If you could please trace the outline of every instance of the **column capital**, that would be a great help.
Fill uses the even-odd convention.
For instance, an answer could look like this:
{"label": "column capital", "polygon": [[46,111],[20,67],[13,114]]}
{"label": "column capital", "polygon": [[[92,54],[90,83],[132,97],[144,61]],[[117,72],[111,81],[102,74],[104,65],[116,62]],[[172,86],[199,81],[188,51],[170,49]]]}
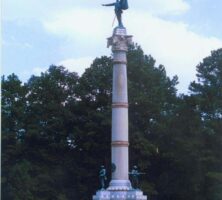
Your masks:
{"label": "column capital", "polygon": [[124,28],[115,28],[113,32],[113,36],[108,38],[107,45],[108,49],[111,45],[112,46],[112,50],[113,52],[116,51],[128,51],[128,47],[133,44],[132,40],[132,36],[131,35],[127,35],[126,33],[126,29]]}

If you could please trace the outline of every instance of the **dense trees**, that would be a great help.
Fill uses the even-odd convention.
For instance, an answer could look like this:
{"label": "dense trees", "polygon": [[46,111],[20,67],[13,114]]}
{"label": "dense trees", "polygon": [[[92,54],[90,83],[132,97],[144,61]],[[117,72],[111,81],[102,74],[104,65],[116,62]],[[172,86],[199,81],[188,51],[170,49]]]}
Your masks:
{"label": "dense trees", "polygon": [[[39,76],[32,76],[27,83],[23,84],[15,74],[2,78],[2,199],[7,200],[47,200],[56,199],[60,200],[83,199],[90,199],[99,186],[98,179],[98,172],[100,165],[104,163],[109,173],[110,169],[110,141],[111,129],[112,63],[111,57],[97,58],[81,77],[68,71],[63,66],[50,66],[48,70]],[[141,186],[151,199],[160,200],[220,200],[222,196],[222,131],[222,49],[214,51],[197,66],[198,82],[192,82],[190,86],[190,95],[177,96],[175,87],[178,81],[176,76],[171,79],[167,76],[164,66],[155,66],[155,60],[150,56],[145,55],[139,46],[132,46],[128,53],[129,122],[130,142],[130,168],[135,164],[147,174],[141,179]]]}
{"label": "dense trees", "polygon": [[191,98],[195,99],[197,107],[196,109],[199,114],[201,118],[201,131],[203,139],[203,146],[201,158],[202,164],[204,167],[203,171],[204,175],[204,190],[208,200],[212,200],[216,199],[221,199],[222,195],[222,48],[216,51],[212,51],[211,55],[203,60],[197,67],[197,74],[198,82],[192,82],[190,86],[191,94]]}

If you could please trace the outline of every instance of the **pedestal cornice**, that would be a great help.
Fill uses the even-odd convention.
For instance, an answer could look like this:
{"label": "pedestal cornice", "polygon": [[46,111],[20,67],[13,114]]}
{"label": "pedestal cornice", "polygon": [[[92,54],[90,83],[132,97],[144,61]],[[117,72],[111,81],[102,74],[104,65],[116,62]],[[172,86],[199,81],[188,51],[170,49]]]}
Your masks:
{"label": "pedestal cornice", "polygon": [[132,40],[132,36],[131,35],[127,35],[126,33],[126,29],[124,28],[116,28],[115,30],[114,28],[113,36],[109,38],[108,39],[107,47],[112,46],[112,50],[113,52],[116,51],[128,51],[128,46],[133,44]]}

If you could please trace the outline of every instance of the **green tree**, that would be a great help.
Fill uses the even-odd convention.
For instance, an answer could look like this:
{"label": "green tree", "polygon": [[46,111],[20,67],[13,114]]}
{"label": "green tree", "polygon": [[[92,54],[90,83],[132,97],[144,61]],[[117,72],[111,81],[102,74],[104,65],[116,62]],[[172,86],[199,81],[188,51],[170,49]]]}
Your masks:
{"label": "green tree", "polygon": [[[48,70],[39,76],[32,76],[28,82],[23,85],[16,75],[12,75],[7,78],[2,77],[2,161],[3,165],[2,176],[2,197],[9,200],[22,199],[48,200],[53,199],[63,200],[76,199],[90,199],[99,187],[98,172],[101,164],[106,166],[108,175],[110,175],[110,160],[112,76],[112,61],[110,57],[103,56],[94,60],[92,64],[81,77],[66,70],[61,66],[50,66]],[[147,173],[142,177],[141,184],[142,189],[153,199],[164,200],[183,200],[187,199],[202,200],[217,200],[221,198],[221,104],[221,50],[215,51],[197,67],[198,71],[199,82],[193,82],[190,87],[191,95],[176,96],[176,85],[178,81],[176,76],[171,79],[167,77],[164,65],[156,66],[153,57],[145,55],[141,47],[135,45],[130,48],[127,55],[128,59],[129,121],[130,149],[130,167],[136,164],[140,170]],[[22,190],[20,182],[24,183]]]}
{"label": "green tree", "polygon": [[6,80],[4,76],[2,78],[2,97],[1,101],[2,109],[2,128],[3,136],[7,136],[8,137],[10,136],[15,139],[18,138],[22,137],[24,131],[23,129],[24,123],[25,101],[26,87],[22,85],[22,83],[15,74],[11,74],[13,75],[8,76]]}
{"label": "green tree", "polygon": [[22,199],[33,200],[35,199],[33,194],[32,192],[34,188],[34,184],[32,180],[31,173],[31,165],[28,161],[24,160],[21,161],[16,163],[12,168],[8,176],[8,182],[9,192],[11,193],[5,194],[3,195],[3,199],[11,199],[18,200]]}
{"label": "green tree", "polygon": [[85,73],[82,76],[79,81],[78,93],[79,97],[78,107],[79,111],[79,115],[78,126],[75,126],[79,133],[74,136],[76,143],[76,148],[78,151],[78,163],[81,168],[79,171],[80,173],[78,182],[80,183],[78,189],[80,197],[78,198],[86,199],[93,198],[91,197],[100,186],[99,184],[98,173],[101,165],[105,165],[107,169],[107,173],[110,174],[110,159],[111,155],[110,151],[111,133],[111,99],[112,77],[112,62],[110,57],[103,56],[94,60],[90,68],[86,69]]}
{"label": "green tree", "polygon": [[[73,134],[77,114],[70,111],[67,105],[70,101],[76,102],[75,88],[78,83],[78,77],[76,73],[70,73],[62,67],[51,66],[47,72],[42,73],[40,77],[33,76],[24,87],[15,75],[9,76],[7,80],[2,79],[2,87],[3,133],[3,141],[2,139],[3,154],[2,158],[3,162],[2,172],[3,176],[2,180],[3,184],[3,197],[10,199],[17,199],[22,197],[28,195],[27,199],[49,199],[66,198],[65,194],[69,194],[69,198],[74,199],[76,194],[74,185],[75,181],[75,176],[78,172],[74,173],[74,178],[70,177],[70,166],[75,167],[75,161],[71,156],[75,156],[75,152],[71,135]],[[24,190],[21,190],[21,180],[24,180]],[[30,186],[26,190],[25,186]],[[14,176],[17,172],[18,176]]]}
{"label": "green tree", "polygon": [[201,122],[199,112],[196,111],[196,107],[195,100],[187,96],[181,96],[177,103],[176,107],[173,112],[172,116],[168,116],[168,120],[164,122],[167,124],[164,132],[158,134],[160,137],[158,138],[159,150],[158,158],[153,165],[156,166],[156,170],[157,176],[155,181],[159,191],[160,191],[158,199],[171,199],[184,200],[188,198],[193,199],[202,199],[203,195],[203,189],[202,185],[203,179],[203,167],[201,161],[201,150],[203,146],[203,139],[200,132],[201,128]]}
{"label": "green tree", "polygon": [[[98,173],[101,164],[105,164],[109,173],[110,167],[111,115],[112,61],[110,57],[102,57],[94,60],[93,64],[86,71],[80,78],[74,73],[70,73],[62,67],[51,66],[47,72],[41,74],[41,76],[34,76],[23,86],[26,90],[24,97],[24,107],[21,112],[23,121],[22,128],[24,133],[21,145],[17,145],[17,140],[15,140],[14,148],[20,148],[19,164],[24,160],[31,164],[31,170],[27,170],[27,177],[30,177],[34,185],[30,190],[35,199],[71,199],[75,198],[88,199],[99,188]],[[177,78],[169,79],[163,66],[155,67],[155,60],[150,56],[145,56],[140,46],[133,46],[128,53],[128,76],[130,113],[129,111],[130,120],[131,154],[131,165],[138,164],[141,169],[145,171],[149,170],[152,164],[149,159],[156,156],[157,140],[157,129],[160,132],[162,121],[166,120],[169,112],[170,114],[176,97],[176,91],[175,86],[177,82]],[[156,193],[156,187],[149,173],[144,179],[142,185],[146,192]],[[14,195],[20,195],[19,192],[13,191]],[[18,166],[14,164],[13,167]]]}
{"label": "green tree", "polygon": [[36,134],[41,137],[49,141],[51,145],[57,144],[63,145],[67,145],[67,139],[72,129],[69,130],[70,126],[73,127],[72,122],[74,115],[66,109],[66,105],[71,101],[76,101],[77,98],[75,93],[76,87],[78,81],[78,77],[76,73],[71,73],[66,70],[62,67],[51,66],[46,73],[42,73],[40,77],[32,76],[26,85],[29,91],[27,95],[27,113],[26,122],[27,126],[26,128],[29,133],[27,136],[31,136]]}
{"label": "green tree", "polygon": [[75,167],[75,161],[72,157],[70,160],[71,155],[75,157],[76,152],[73,147],[75,144],[72,138],[77,121],[76,119],[78,115],[73,108],[71,111],[68,107],[70,102],[75,105],[77,101],[76,90],[79,78],[77,74],[69,72],[61,66],[50,66],[48,70],[40,76],[32,76],[26,85],[28,92],[26,96],[27,101],[26,122],[25,130],[26,130],[24,145],[25,158],[33,164],[34,168],[36,187],[34,193],[36,199],[57,199],[58,197],[65,198],[64,195],[68,190],[70,195],[73,199],[76,192],[74,187],[76,172],[72,178],[69,174],[70,166]]}
{"label": "green tree", "polygon": [[204,144],[202,152],[202,165],[205,167],[204,172],[204,176],[205,180],[204,183],[205,195],[207,200],[218,200],[222,198],[222,181],[221,177],[222,173],[222,147],[221,143],[222,139],[222,131],[221,133],[222,125],[222,49],[215,50],[217,51],[212,51],[210,56],[206,57],[197,67],[197,74],[198,82],[192,82],[190,86],[191,95],[196,101],[196,105],[197,109],[201,116],[202,124],[202,134],[204,139],[203,144]]}
{"label": "green tree", "polygon": [[[22,157],[22,141],[24,137],[24,123],[25,110],[26,106],[25,105],[25,95],[27,90],[15,74],[13,74],[5,78],[3,75],[2,80],[2,97],[1,101],[2,119],[2,142],[1,140],[2,148],[2,160],[1,158],[2,164],[2,197],[6,199],[13,199],[12,184],[10,177],[11,172],[15,171],[15,166],[20,158]],[[17,168],[19,167],[17,164]]]}
{"label": "green tree", "polygon": [[142,179],[142,186],[144,191],[151,196],[155,196],[161,192],[158,188],[155,181],[159,175],[156,171],[157,166],[153,165],[158,158],[158,150],[161,149],[161,139],[166,131],[168,118],[171,116],[177,102],[176,91],[177,78],[176,76],[171,79],[167,77],[165,69],[163,65],[155,67],[155,60],[150,56],[145,55],[140,46],[133,46],[128,53],[128,76],[129,98],[129,122],[130,126],[129,130],[130,138],[130,166],[137,164],[141,170],[148,173]]}

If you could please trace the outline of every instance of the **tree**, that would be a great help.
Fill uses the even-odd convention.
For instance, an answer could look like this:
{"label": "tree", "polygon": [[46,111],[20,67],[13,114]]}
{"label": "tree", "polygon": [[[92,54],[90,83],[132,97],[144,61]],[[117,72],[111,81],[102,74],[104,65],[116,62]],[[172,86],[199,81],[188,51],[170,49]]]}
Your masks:
{"label": "tree", "polygon": [[[76,152],[73,147],[75,143],[72,139],[72,135],[75,134],[75,126],[77,122],[78,113],[75,113],[75,109],[70,110],[69,106],[70,101],[74,106],[77,102],[76,90],[79,78],[77,74],[68,72],[63,66],[50,66],[48,70],[40,76],[32,76],[26,85],[28,92],[26,96],[27,100],[26,122],[25,131],[26,129],[25,144],[25,158],[33,164],[36,177],[35,179],[37,187],[35,192],[35,197],[41,199],[55,199],[59,196],[63,196],[68,190],[70,195],[73,199],[76,193],[73,180],[69,175],[70,165],[76,166],[75,165],[76,160],[70,159],[70,155],[75,156]],[[75,172],[73,179],[75,180],[75,176],[79,172]]]}
{"label": "tree", "polygon": [[[63,66],[50,66],[48,70],[39,76],[33,76],[23,85],[16,75],[2,78],[2,164],[2,197],[11,200],[24,198],[40,200],[56,199],[60,200],[79,199],[85,200],[91,198],[99,186],[98,172],[101,164],[106,166],[108,175],[111,174],[110,164],[111,122],[112,74],[112,61],[110,57],[103,56],[94,60],[92,64],[81,77],[68,71]],[[134,165],[138,165],[140,171],[146,172],[141,181],[141,188],[154,200],[183,200],[187,199],[200,200],[218,200],[221,196],[221,85],[221,50],[215,51],[198,66],[198,73],[199,81],[191,84],[191,96],[185,95],[177,96],[175,87],[178,81],[176,76],[170,79],[167,75],[163,65],[156,66],[154,58],[146,56],[140,46],[136,45],[130,48],[127,54],[128,60],[129,122],[130,150],[130,168]],[[24,185],[21,190],[21,181]]]}
{"label": "tree", "polygon": [[[156,155],[156,130],[160,130],[160,123],[167,119],[167,113],[170,113],[176,101],[176,91],[175,86],[177,83],[177,79],[175,76],[172,80],[167,77],[163,66],[155,67],[155,60],[150,56],[145,56],[140,46],[133,46],[128,53],[128,77],[129,95],[130,143],[130,165],[138,164],[141,170],[149,171],[151,164],[149,161],[151,157]],[[111,58],[103,57],[95,60],[89,69],[84,73],[79,82],[80,99],[79,106],[81,106],[82,118],[83,122],[80,129],[81,131],[80,137],[77,141],[81,148],[81,163],[86,164],[91,168],[98,169],[101,164],[105,164],[110,169],[110,148],[111,124],[110,125],[111,114],[112,61]],[[86,173],[83,173],[86,180],[85,185],[87,189],[92,183],[88,180],[93,180],[97,179],[97,170],[90,170]],[[150,178],[150,174],[144,177],[142,185],[146,192],[156,193],[155,186],[151,181],[147,181],[145,178]],[[84,192],[89,194],[87,198],[90,198],[97,186],[90,191]]]}
{"label": "tree", "polygon": [[189,89],[191,90],[192,94],[198,96],[202,117],[206,120],[210,119],[217,120],[222,118],[222,49],[218,49],[217,51],[212,51],[211,56],[208,57],[204,59],[202,63],[200,63],[197,67],[197,74],[198,82],[192,82]]}
{"label": "tree", "polygon": [[172,116],[168,116],[168,120],[165,123],[165,131],[159,134],[160,137],[158,139],[159,151],[158,156],[153,165],[155,168],[154,173],[158,175],[155,180],[157,187],[160,192],[158,199],[171,199],[184,200],[189,198],[192,199],[203,199],[203,168],[201,160],[201,151],[203,147],[203,139],[200,132],[201,128],[201,122],[199,112],[196,111],[196,105],[194,99],[188,96],[184,95],[179,98],[175,108],[173,111]]}
{"label": "tree", "polygon": [[[33,76],[26,85],[21,85],[21,83],[15,75],[9,76],[7,80],[2,79],[2,91],[3,96],[2,100],[3,120],[3,162],[2,172],[3,176],[3,198],[10,194],[8,198],[16,199],[28,195],[27,199],[55,199],[59,197],[65,199],[65,193],[69,192],[70,198],[74,198],[76,193],[69,172],[70,165],[75,166],[75,160],[73,165],[73,159],[67,159],[76,154],[75,153],[70,135],[73,134],[74,127],[76,122],[75,118],[76,114],[69,111],[67,104],[71,101],[76,102],[75,88],[76,88],[78,77],[76,73],[70,73],[62,67],[51,66],[46,73],[42,73],[40,77]],[[25,181],[23,190],[20,189],[21,179]],[[27,184],[27,190],[25,187]],[[10,134],[12,135],[9,139]]]}
{"label": "tree", "polygon": [[2,170],[2,197],[8,199],[12,199],[13,193],[11,193],[12,183],[10,180],[10,175],[15,168],[17,161],[21,158],[22,154],[22,146],[21,142],[24,136],[24,128],[25,104],[25,100],[26,88],[15,74],[11,74],[13,75],[8,76],[6,80],[4,76],[2,78],[2,97],[1,101],[2,115]]}
{"label": "tree", "polygon": [[205,167],[204,172],[205,182],[204,180],[205,194],[207,200],[213,200],[221,198],[222,183],[221,175],[222,177],[222,147],[221,143],[222,139],[222,135],[221,131],[222,127],[222,49],[215,50],[217,51],[212,51],[210,56],[205,58],[197,67],[197,74],[198,82],[192,82],[190,86],[191,94],[192,98],[195,98],[196,102],[196,108],[201,115],[202,125],[202,134],[204,138],[204,146],[202,150],[202,163]]}
{"label": "tree", "polygon": [[[103,163],[110,172],[110,166],[111,118],[112,76],[112,58],[103,56],[105,57],[96,58],[92,64],[79,79],[76,73],[71,73],[60,66],[52,66],[44,73],[39,76],[32,76],[28,82],[22,86],[19,81],[15,82],[21,87],[25,89],[22,98],[23,106],[20,113],[22,121],[21,125],[18,129],[23,131],[23,136],[18,146],[18,139],[16,138],[12,147],[21,151],[13,150],[13,152],[19,152],[19,162],[13,164],[6,177],[10,174],[24,170],[24,180],[31,180],[33,184],[27,190],[32,194],[35,199],[54,199],[58,198],[63,199],[72,199],[74,198],[89,199],[99,186],[98,179],[98,170]],[[175,86],[177,82],[176,76],[172,81],[167,77],[163,65],[156,68],[154,59],[150,56],[145,56],[140,46],[133,46],[128,53],[128,73],[129,97],[130,110],[129,114],[130,118],[131,156],[131,165],[138,164],[141,169],[146,171],[150,169],[151,163],[147,160],[156,155],[157,140],[156,129],[160,132],[161,122],[167,119],[167,114],[172,107],[176,98],[176,91]],[[155,185],[150,181],[144,180],[142,184],[147,192],[155,192]],[[14,196],[21,196],[26,194],[10,189]],[[13,158],[7,151],[4,156],[8,156],[8,160]],[[11,88],[7,88],[7,92],[12,93]],[[14,118],[10,118],[8,122],[12,123]],[[15,187],[19,181],[15,181]],[[15,109],[19,108],[16,103]],[[12,107],[8,108],[11,112]],[[19,120],[16,116],[15,120]],[[151,175],[147,175],[148,179]]]}
{"label": "tree", "polygon": [[11,74],[6,80],[4,76],[2,78],[2,102],[1,100],[2,106],[2,132],[5,132],[4,136],[11,136],[15,139],[21,137],[22,137],[22,133],[25,131],[22,128],[24,124],[23,120],[25,108],[25,99],[26,89],[22,84],[22,83],[15,74]]}
{"label": "tree", "polygon": [[158,188],[155,181],[160,174],[160,172],[154,173],[159,166],[154,165],[154,164],[158,158],[158,150],[163,148],[160,144],[162,136],[167,132],[167,123],[172,113],[177,102],[176,91],[177,78],[176,76],[171,79],[167,77],[165,69],[163,65],[156,67],[155,64],[155,60],[150,56],[145,55],[140,46],[133,46],[128,53],[128,76],[129,98],[129,117],[130,153],[130,166],[137,164],[141,170],[147,172],[147,175],[143,177],[142,186],[144,191],[150,195],[155,196],[161,192]]}
{"label": "tree", "polygon": [[98,172],[101,165],[105,165],[109,173],[110,169],[110,160],[111,154],[110,150],[111,136],[111,104],[112,72],[112,61],[110,57],[103,56],[94,60],[90,68],[86,69],[85,73],[82,76],[79,81],[78,93],[79,99],[78,106],[79,112],[79,119],[77,128],[79,133],[75,139],[77,144],[76,148],[78,149],[78,162],[81,167],[79,170],[81,173],[79,177],[79,182],[81,182],[78,187],[79,194],[81,198],[89,199],[96,190],[100,187],[99,184]]}
{"label": "tree", "polygon": [[[75,93],[78,77],[76,73],[71,73],[66,70],[62,67],[51,66],[46,73],[42,73],[40,77],[33,76],[26,85],[29,91],[27,95],[27,113],[26,124],[28,125],[26,128],[29,133],[27,136],[37,133],[39,136],[44,137],[52,144],[59,144],[63,145],[67,144],[67,139],[69,135],[72,130],[72,122],[74,115],[66,109],[66,105],[71,101],[76,101],[77,98]],[[67,128],[70,127],[70,130]]]}

